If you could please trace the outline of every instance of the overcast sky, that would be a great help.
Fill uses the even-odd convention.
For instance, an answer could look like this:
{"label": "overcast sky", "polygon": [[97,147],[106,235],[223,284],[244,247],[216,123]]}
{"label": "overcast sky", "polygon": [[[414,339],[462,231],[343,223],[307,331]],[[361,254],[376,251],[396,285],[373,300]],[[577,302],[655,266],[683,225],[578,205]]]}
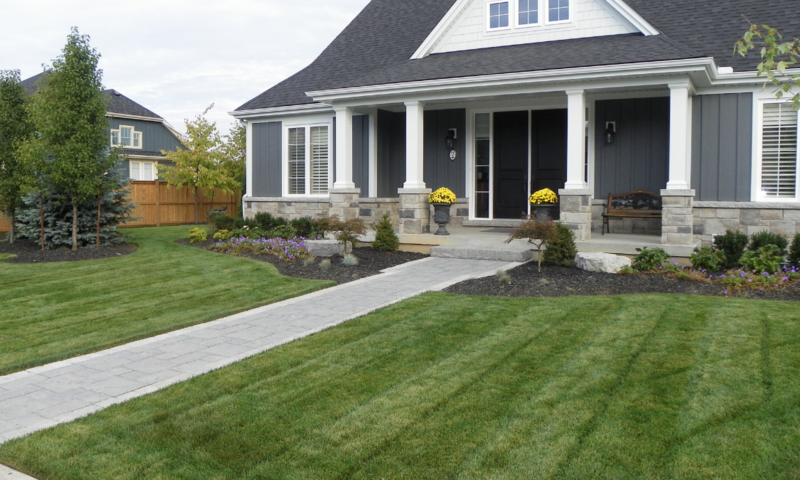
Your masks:
{"label": "overcast sky", "polygon": [[135,2],[113,2],[97,0],[0,0],[0,70],[19,69],[23,79],[41,73],[43,64],[49,65],[60,54],[72,26],[91,36],[91,45],[100,52],[105,87],[115,89],[163,117],[179,131],[184,131],[182,120],[193,117],[212,103],[216,105],[209,115],[225,133],[233,120],[227,113],[310,63],[360,11],[370,0],[332,0],[324,2],[312,2],[277,0],[139,0]]}

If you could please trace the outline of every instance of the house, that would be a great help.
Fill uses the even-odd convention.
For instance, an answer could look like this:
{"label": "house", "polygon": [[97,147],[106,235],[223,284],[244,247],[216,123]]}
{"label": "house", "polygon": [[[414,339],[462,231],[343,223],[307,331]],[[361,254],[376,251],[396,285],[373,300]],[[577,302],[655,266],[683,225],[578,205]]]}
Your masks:
{"label": "house", "polygon": [[[108,99],[107,117],[109,122],[109,147],[122,147],[122,153],[129,178],[136,181],[152,181],[158,179],[157,164],[169,164],[161,151],[173,151],[182,146],[179,135],[168,122],[158,115],[115,90],[108,89],[103,92]],[[44,72],[22,81],[22,86],[30,95],[38,90],[38,82],[47,73]]]}
{"label": "house", "polygon": [[797,143],[798,115],[789,104],[778,100],[755,74],[758,52],[746,58],[733,55],[733,45],[752,22],[769,24],[787,35],[800,35],[800,13],[795,0],[776,0],[767,4],[742,0],[435,0],[373,0],[308,67],[240,106],[231,115],[247,122],[247,192],[243,199],[246,216],[264,211],[291,217],[327,212],[373,220],[378,212],[389,211],[399,220],[401,233],[428,233],[431,215],[426,193],[447,185],[459,197],[451,213],[466,226],[501,226],[529,211],[528,195],[546,186],[560,193],[561,220],[583,241],[599,233],[604,202],[609,194],[641,189],[661,193],[663,205],[661,220],[614,220],[612,230],[660,234],[662,244],[691,245],[734,227],[751,234],[764,229],[793,236],[800,221]]}

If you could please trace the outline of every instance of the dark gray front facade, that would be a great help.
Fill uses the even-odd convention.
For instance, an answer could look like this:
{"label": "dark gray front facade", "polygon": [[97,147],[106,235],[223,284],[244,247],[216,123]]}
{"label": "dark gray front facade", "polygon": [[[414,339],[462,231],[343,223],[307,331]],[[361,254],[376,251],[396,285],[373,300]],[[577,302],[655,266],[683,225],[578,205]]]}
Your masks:
{"label": "dark gray front facade", "polygon": [[282,193],[282,122],[266,122],[264,123],[255,123],[251,126],[253,131],[252,153],[253,197],[280,197]]}

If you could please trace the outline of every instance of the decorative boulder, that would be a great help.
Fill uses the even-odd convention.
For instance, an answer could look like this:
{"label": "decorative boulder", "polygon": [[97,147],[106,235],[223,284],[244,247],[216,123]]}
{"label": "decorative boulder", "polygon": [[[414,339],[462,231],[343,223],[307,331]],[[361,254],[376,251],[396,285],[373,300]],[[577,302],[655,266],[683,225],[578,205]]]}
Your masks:
{"label": "decorative boulder", "polygon": [[[341,242],[334,240],[305,240],[305,245],[312,254],[318,257],[331,257],[335,255],[344,255],[344,253]],[[347,253],[352,252],[352,247],[349,242],[348,245]]]}
{"label": "decorative boulder", "polygon": [[582,269],[593,272],[616,273],[621,269],[626,266],[630,267],[632,263],[630,258],[606,253],[580,252],[576,256],[575,261],[576,267]]}

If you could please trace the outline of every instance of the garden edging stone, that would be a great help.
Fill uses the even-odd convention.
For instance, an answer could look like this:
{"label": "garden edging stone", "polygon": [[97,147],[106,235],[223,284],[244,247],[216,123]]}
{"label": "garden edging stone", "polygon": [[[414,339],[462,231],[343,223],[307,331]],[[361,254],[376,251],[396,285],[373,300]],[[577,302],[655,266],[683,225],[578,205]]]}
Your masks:
{"label": "garden edging stone", "polygon": [[625,257],[606,253],[586,252],[580,252],[576,255],[575,262],[576,267],[590,272],[617,273],[624,267],[631,267],[631,259]]}

